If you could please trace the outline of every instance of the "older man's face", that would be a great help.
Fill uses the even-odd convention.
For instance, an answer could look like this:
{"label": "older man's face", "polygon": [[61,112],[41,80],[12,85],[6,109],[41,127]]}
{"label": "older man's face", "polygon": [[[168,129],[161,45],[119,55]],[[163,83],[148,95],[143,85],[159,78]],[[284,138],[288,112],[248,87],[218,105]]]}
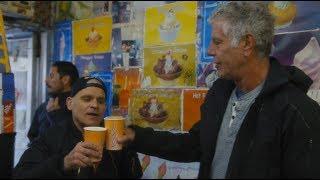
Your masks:
{"label": "older man's face", "polygon": [[78,125],[78,127],[82,129],[83,127],[90,126],[99,126],[99,125],[102,121],[104,117],[104,113],[106,109],[105,99],[105,95],[104,91],[100,88],[96,87],[87,87],[87,88],[80,90],[75,96],[71,98],[69,97],[67,101],[70,101],[66,104],[68,105],[68,109],[72,111],[72,114],[74,122]]}
{"label": "older man's face", "polygon": [[210,45],[208,49],[208,55],[214,56],[215,58],[216,67],[218,72],[219,77],[223,78],[228,79],[234,80],[241,76],[241,67],[245,65],[246,61],[242,51],[239,47],[240,46],[235,47],[231,47],[231,43],[230,38],[225,35],[223,31],[223,25],[224,21],[220,20],[214,20],[213,23],[211,38],[212,38]]}

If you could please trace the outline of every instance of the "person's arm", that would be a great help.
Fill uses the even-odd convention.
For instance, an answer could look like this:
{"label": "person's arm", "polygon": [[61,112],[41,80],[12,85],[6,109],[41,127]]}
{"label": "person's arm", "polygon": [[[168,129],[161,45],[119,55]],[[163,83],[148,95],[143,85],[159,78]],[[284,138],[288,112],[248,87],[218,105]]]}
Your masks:
{"label": "person's arm", "polygon": [[282,154],[283,158],[282,169],[282,174],[284,178],[320,178],[319,164],[320,160],[320,108],[316,103],[311,106],[306,106],[303,108],[296,107],[291,104],[285,114],[283,129],[287,130],[283,132],[282,141],[283,139],[282,148]]}
{"label": "person's arm", "polygon": [[129,126],[134,132],[134,140],[129,144],[129,148],[131,148],[136,151],[153,156],[155,156],[173,161],[182,162],[191,162],[200,161],[200,147],[199,136],[200,130],[199,128],[201,120],[193,126],[189,133],[174,133],[162,131],[155,131],[151,128],[143,128],[136,126]]}
{"label": "person's arm", "polygon": [[30,148],[25,151],[17,165],[14,170],[14,178],[67,178],[65,177],[76,178],[79,168],[91,166],[93,165],[93,161],[101,161],[102,155],[102,149],[91,143],[85,142],[80,142],[66,155],[61,154],[57,147],[57,146],[61,145],[59,141],[53,143],[55,136],[53,139],[52,134],[46,133],[32,143]]}
{"label": "person's arm", "polygon": [[27,135],[30,142],[32,142],[37,136],[38,138],[39,132],[40,123],[39,120],[40,116],[45,107],[44,103],[43,105],[42,103],[38,108],[35,113],[29,130]]}
{"label": "person's arm", "polygon": [[50,155],[49,147],[45,142],[45,137],[40,137],[33,142],[29,148],[25,151],[16,167],[15,167],[13,175],[14,178],[50,178],[54,177],[59,178],[64,177],[63,168],[63,160],[64,158],[62,154]]}

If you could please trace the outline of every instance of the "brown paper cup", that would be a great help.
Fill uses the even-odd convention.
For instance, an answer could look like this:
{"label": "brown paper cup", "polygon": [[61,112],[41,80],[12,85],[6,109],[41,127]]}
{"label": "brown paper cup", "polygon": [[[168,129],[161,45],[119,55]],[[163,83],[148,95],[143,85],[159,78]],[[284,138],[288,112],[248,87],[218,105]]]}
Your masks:
{"label": "brown paper cup", "polygon": [[106,142],[106,149],[109,150],[121,150],[122,148],[122,146],[117,143],[117,138],[123,136],[124,132],[125,124],[124,118],[121,116],[110,116],[105,118],[104,119],[105,128],[107,129]]}

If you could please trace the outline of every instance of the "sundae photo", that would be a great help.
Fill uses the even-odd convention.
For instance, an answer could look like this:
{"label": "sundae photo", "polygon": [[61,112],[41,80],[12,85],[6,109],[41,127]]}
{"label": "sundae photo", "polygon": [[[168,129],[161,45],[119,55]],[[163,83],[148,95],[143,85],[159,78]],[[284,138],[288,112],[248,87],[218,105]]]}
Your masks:
{"label": "sundae photo", "polygon": [[177,37],[179,31],[181,27],[181,26],[176,17],[176,10],[173,8],[172,8],[167,11],[163,11],[161,12],[165,14],[165,19],[163,23],[159,25],[159,29],[161,41],[162,40],[166,42],[170,42],[174,41]]}
{"label": "sundae photo", "polygon": [[158,77],[164,80],[173,80],[177,78],[181,75],[182,71],[182,67],[179,63],[178,65],[178,61],[173,59],[172,52],[170,49],[162,58],[159,58],[157,63],[154,67],[153,69],[157,77]]}
{"label": "sundae photo", "polygon": [[160,123],[164,121],[168,116],[167,112],[163,109],[163,107],[162,103],[159,103],[157,97],[153,96],[148,99],[148,102],[143,101],[143,107],[140,108],[139,111],[140,116],[145,120],[151,123]]}
{"label": "sundae photo", "polygon": [[88,45],[92,47],[96,47],[99,43],[102,38],[102,36],[96,31],[94,27],[93,26],[88,36],[85,40],[88,44]]}
{"label": "sundae photo", "polygon": [[297,12],[297,8],[294,2],[288,1],[273,1],[268,4],[268,7],[270,12],[275,18],[275,29],[280,29],[288,27],[296,16]]}

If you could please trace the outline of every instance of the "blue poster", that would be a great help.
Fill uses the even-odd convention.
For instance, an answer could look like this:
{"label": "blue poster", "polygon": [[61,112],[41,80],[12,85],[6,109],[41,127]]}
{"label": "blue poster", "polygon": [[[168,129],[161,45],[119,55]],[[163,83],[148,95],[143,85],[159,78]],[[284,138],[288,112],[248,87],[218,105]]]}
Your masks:
{"label": "blue poster", "polygon": [[102,71],[99,72],[97,71],[93,72],[90,72],[90,76],[99,78],[103,81],[105,86],[107,90],[106,99],[106,106],[105,117],[111,115],[112,101],[113,96],[112,89],[112,82],[113,76],[112,72]]}
{"label": "blue poster", "polygon": [[2,103],[5,101],[10,101],[15,102],[15,91],[14,78],[14,74],[12,73],[2,73],[0,77],[1,79],[2,77],[2,84],[1,84],[3,91],[2,100],[1,104]]}
{"label": "blue poster", "polygon": [[208,56],[207,54],[207,50],[210,44],[211,38],[211,34],[212,30],[210,20],[211,16],[215,11],[220,4],[227,3],[226,1],[205,1],[203,4],[203,15],[202,22],[203,20],[202,26],[203,26],[202,30],[201,41],[200,60],[202,62],[210,62],[214,60],[212,56]]}
{"label": "blue poster", "polygon": [[78,70],[80,77],[89,75],[90,72],[97,71],[111,71],[111,53],[104,53],[100,54],[88,55],[83,55],[75,56],[75,64]]}
{"label": "blue poster", "polygon": [[57,23],[55,24],[54,31],[54,46],[53,61],[67,61],[71,62],[72,60],[72,28],[71,21],[62,21],[64,22]]}

